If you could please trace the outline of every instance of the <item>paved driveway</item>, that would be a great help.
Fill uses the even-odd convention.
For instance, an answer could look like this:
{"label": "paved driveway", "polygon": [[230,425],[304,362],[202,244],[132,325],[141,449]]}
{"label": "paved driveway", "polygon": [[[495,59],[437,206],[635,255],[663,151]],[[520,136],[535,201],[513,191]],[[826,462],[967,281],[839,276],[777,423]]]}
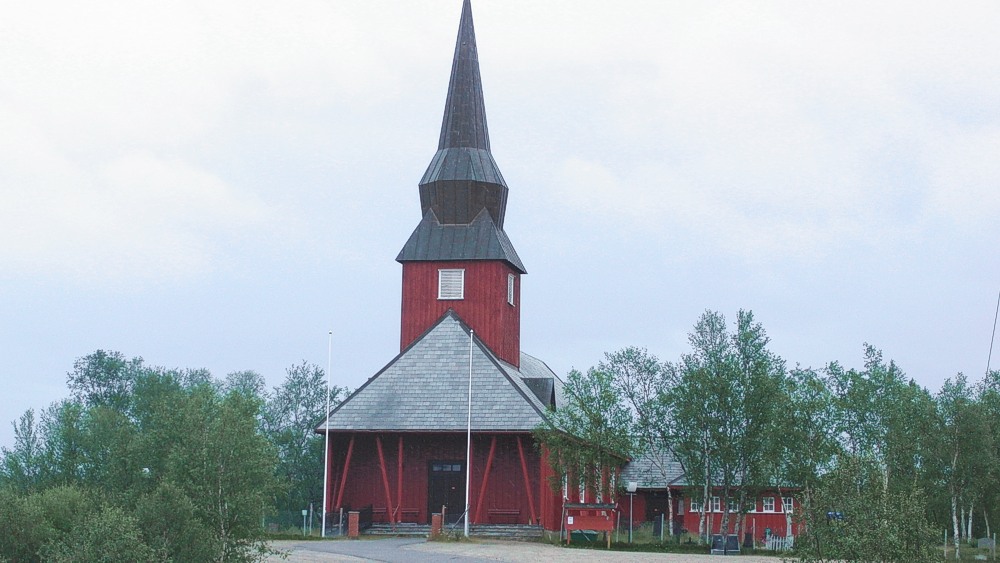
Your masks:
{"label": "paved driveway", "polygon": [[[268,562],[312,563],[375,561],[391,563],[428,563],[446,561],[469,563],[505,562],[516,563],[531,563],[542,561],[549,563],[569,563],[612,562],[619,563],[680,562],[686,561],[706,563],[712,558],[717,563],[722,558],[705,555],[611,552],[596,550],[571,549],[544,543],[475,540],[467,542],[428,542],[422,538],[382,538],[378,539],[311,541],[280,541],[271,543],[277,549],[288,552],[288,558],[272,557]],[[779,563],[778,558],[744,556],[734,560],[740,563]]]}

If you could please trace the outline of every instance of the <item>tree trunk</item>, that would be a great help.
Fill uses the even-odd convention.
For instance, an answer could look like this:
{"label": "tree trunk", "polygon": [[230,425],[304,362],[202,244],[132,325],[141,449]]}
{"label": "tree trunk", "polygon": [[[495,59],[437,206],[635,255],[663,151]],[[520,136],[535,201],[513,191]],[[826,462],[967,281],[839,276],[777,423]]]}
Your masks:
{"label": "tree trunk", "polygon": [[951,498],[951,512],[953,528],[955,552],[955,558],[957,561],[960,557],[960,529],[958,519],[958,513],[957,498],[953,491]]}
{"label": "tree trunk", "polygon": [[965,536],[968,542],[973,539],[973,519],[974,511],[973,513],[974,505],[974,501],[972,501],[969,506],[967,524],[966,532]]}
{"label": "tree trunk", "polygon": [[723,545],[725,550],[726,538],[729,533],[729,511],[728,509],[730,492],[727,484],[723,490],[723,494],[720,505],[720,509],[722,510],[722,518],[720,526],[720,533],[723,537]]}
{"label": "tree trunk", "polygon": [[704,478],[703,489],[702,512],[699,524],[699,536],[702,541],[707,541],[710,530],[706,531],[705,527],[706,513],[710,500],[709,496],[710,488],[710,474],[708,450],[708,431],[705,429],[703,439],[703,452]]}
{"label": "tree trunk", "polygon": [[674,528],[674,505],[673,501],[672,492],[669,486],[667,486],[668,508],[668,521],[667,525],[669,525],[668,531],[668,535],[672,537]]}
{"label": "tree trunk", "polygon": [[984,519],[986,530],[986,537],[988,538],[992,538],[992,537],[988,515],[986,508],[984,506],[983,511]]}
{"label": "tree trunk", "polygon": [[967,530],[966,521],[966,513],[964,507],[964,503],[960,503],[959,506],[960,528],[962,535],[967,542],[970,539],[966,531]]}
{"label": "tree trunk", "polygon": [[744,514],[743,510],[746,498],[745,490],[741,487],[738,497],[738,510],[736,514],[736,521],[735,523],[734,532],[737,537],[738,545],[742,543],[741,536],[742,538],[742,532],[744,528]]}

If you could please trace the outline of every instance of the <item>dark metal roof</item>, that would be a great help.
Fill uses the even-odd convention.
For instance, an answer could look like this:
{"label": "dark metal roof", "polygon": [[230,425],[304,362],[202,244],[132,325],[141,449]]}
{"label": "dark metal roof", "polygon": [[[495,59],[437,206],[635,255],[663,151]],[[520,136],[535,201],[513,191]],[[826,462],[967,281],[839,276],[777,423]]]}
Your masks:
{"label": "dark metal roof", "polygon": [[499,169],[491,154],[473,21],[470,0],[464,0],[438,148],[420,181],[420,197],[422,214],[433,210],[441,224],[468,224],[485,208],[498,227],[503,228],[508,188]]}
{"label": "dark metal roof", "polygon": [[459,30],[457,39],[445,111],[439,142],[439,150],[448,148],[463,147],[490,150],[476,40],[470,0],[464,0]]}
{"label": "dark metal roof", "polygon": [[495,184],[507,187],[499,168],[488,150],[464,147],[454,147],[437,150],[420,182],[421,185],[448,180],[468,180],[485,183]]}
{"label": "dark metal roof", "polygon": [[470,260],[504,260],[521,273],[527,273],[512,244],[504,231],[496,227],[488,213],[483,209],[472,223],[463,225],[441,224],[437,219],[433,211],[429,209],[396,258],[397,262],[416,261]]}
{"label": "dark metal roof", "polygon": [[[347,431],[401,431],[444,432],[465,431],[468,421],[468,388],[470,372],[470,328],[450,309],[426,332],[332,411],[316,430]],[[471,341],[473,390],[472,425],[473,431],[531,431],[545,420],[548,404],[538,400],[515,367],[499,360],[475,335]],[[531,365],[542,363],[532,357]]]}

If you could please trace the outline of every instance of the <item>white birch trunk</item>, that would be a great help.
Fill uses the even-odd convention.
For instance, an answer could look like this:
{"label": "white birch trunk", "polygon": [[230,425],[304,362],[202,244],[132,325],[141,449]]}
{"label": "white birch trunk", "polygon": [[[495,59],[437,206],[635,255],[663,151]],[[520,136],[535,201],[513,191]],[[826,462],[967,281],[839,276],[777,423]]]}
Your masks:
{"label": "white birch trunk", "polygon": [[669,484],[667,487],[668,505],[668,516],[669,521],[668,523],[669,527],[668,529],[670,533],[666,534],[672,537],[674,528],[673,524],[674,520],[674,506],[672,494]]}
{"label": "white birch trunk", "polygon": [[967,525],[965,537],[966,537],[967,541],[971,541],[973,538],[973,515],[974,501],[970,503],[968,513],[967,521]]}
{"label": "white birch trunk", "polygon": [[957,561],[960,557],[960,530],[958,518],[958,513],[957,498],[953,491],[951,498],[951,512],[953,528],[955,553],[955,558]]}
{"label": "white birch trunk", "polygon": [[966,532],[966,513],[964,509],[964,502],[959,504],[959,512],[960,530],[964,539],[968,542],[968,536]]}

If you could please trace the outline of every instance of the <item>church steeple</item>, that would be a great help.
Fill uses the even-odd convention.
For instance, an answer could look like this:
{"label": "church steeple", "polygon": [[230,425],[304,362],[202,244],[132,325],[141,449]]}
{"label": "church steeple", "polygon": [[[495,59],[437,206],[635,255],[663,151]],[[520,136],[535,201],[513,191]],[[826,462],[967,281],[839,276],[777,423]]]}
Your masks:
{"label": "church steeple", "polygon": [[463,7],[455,50],[444,115],[438,149],[457,148],[470,148],[490,150],[476,40],[470,0],[465,0]]}
{"label": "church steeple", "polygon": [[491,154],[470,0],[464,0],[438,148],[419,185],[422,219],[396,258],[403,266],[403,285],[400,348],[405,349],[449,311],[473,328],[477,337],[500,359],[514,366],[520,366],[520,279],[526,270],[503,228],[508,188]]}
{"label": "church steeple", "polygon": [[464,0],[438,148],[419,185],[422,214],[432,211],[441,224],[471,224],[484,208],[496,226],[502,230],[504,218],[508,188],[490,151],[490,147],[476,41],[470,0]]}

